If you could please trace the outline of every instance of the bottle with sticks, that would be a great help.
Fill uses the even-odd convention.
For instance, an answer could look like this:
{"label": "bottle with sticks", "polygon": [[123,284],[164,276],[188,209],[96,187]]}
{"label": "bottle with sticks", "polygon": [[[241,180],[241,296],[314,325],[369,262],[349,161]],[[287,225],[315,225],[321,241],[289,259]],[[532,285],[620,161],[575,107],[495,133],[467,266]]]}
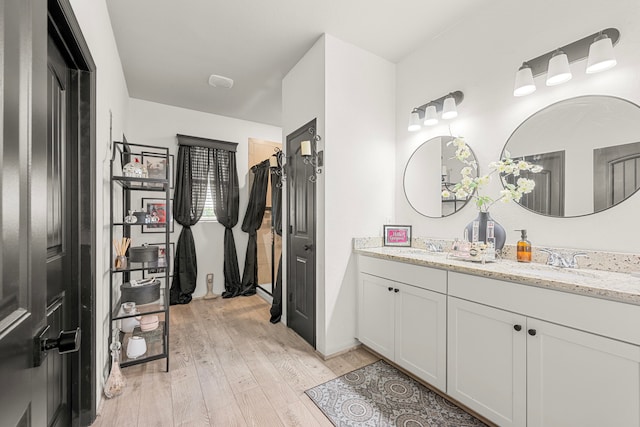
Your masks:
{"label": "bottle with sticks", "polygon": [[127,266],[127,260],[126,253],[130,245],[131,238],[124,237],[119,241],[116,239],[113,240],[114,248],[115,248],[116,256],[114,265],[116,269],[125,269]]}

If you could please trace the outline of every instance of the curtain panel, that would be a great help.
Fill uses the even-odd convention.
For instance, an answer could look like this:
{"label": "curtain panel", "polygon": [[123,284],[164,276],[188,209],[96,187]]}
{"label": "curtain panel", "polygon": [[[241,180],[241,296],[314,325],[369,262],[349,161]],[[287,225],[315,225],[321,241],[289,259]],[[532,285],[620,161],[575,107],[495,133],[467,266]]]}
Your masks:
{"label": "curtain panel", "polygon": [[174,261],[174,274],[170,291],[170,304],[185,304],[190,302],[196,286],[197,272],[197,260],[194,240],[191,227],[199,221],[203,213],[207,192],[207,187],[211,186],[216,215],[220,223],[225,226],[224,256],[225,272],[225,287],[235,287],[239,289],[241,285],[234,240],[231,228],[237,223],[239,204],[239,193],[237,171],[235,163],[235,149],[238,144],[181,135],[177,135],[180,145],[178,153],[173,212],[174,218],[183,228],[178,239]]}
{"label": "curtain panel", "polygon": [[[271,179],[272,211],[272,225],[277,235],[282,236],[282,200],[281,175],[274,174]],[[282,312],[282,255],[281,253],[278,263],[278,267],[275,286],[272,295],[273,299],[270,311],[270,322],[275,324],[281,320]]]}
{"label": "curtain panel", "polygon": [[258,278],[257,230],[261,227],[266,207],[266,197],[270,171],[268,159],[250,168],[254,176],[248,204],[241,230],[249,234],[245,263],[240,294],[246,296],[255,294]]}

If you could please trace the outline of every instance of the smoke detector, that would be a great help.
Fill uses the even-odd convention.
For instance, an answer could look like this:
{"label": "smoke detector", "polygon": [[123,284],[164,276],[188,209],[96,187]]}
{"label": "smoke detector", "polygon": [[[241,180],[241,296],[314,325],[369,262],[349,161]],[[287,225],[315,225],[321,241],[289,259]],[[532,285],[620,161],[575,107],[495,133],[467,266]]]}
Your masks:
{"label": "smoke detector", "polygon": [[234,83],[233,79],[226,77],[218,75],[213,74],[209,77],[208,84],[214,87],[230,88],[232,87]]}

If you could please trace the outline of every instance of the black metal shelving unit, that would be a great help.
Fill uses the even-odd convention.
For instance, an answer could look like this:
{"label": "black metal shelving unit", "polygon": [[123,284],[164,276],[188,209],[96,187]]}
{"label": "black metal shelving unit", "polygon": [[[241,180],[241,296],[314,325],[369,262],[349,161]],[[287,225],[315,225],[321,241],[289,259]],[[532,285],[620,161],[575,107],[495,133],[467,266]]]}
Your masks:
{"label": "black metal shelving unit", "polygon": [[[169,285],[171,260],[170,243],[171,216],[166,214],[167,221],[162,234],[164,238],[165,256],[164,260],[160,259],[156,262],[128,262],[126,268],[115,268],[114,236],[131,237],[133,230],[150,224],[140,223],[125,223],[124,218],[132,208],[131,203],[132,193],[154,192],[159,193],[156,198],[166,200],[165,209],[170,209],[170,161],[169,148],[124,142],[114,142],[110,168],[110,257],[111,261],[110,272],[109,347],[117,329],[119,341],[123,344],[120,356],[120,366],[124,367],[166,358],[166,370],[169,371]],[[161,274],[154,275],[161,280],[160,298],[150,303],[136,306],[136,313],[125,313],[120,296],[120,284],[127,282],[135,276],[164,268]],[[136,157],[141,158],[143,154],[147,156],[165,160],[165,178],[144,178],[123,176],[122,167]],[[142,331],[138,325],[131,332],[123,333],[119,326],[124,319],[154,314],[159,316],[159,327],[151,331]],[[147,353],[134,359],[129,359],[126,354],[128,340],[133,336],[141,336],[145,338]],[[122,212],[116,212],[116,202],[121,202]],[[132,240],[131,246],[141,243]]]}

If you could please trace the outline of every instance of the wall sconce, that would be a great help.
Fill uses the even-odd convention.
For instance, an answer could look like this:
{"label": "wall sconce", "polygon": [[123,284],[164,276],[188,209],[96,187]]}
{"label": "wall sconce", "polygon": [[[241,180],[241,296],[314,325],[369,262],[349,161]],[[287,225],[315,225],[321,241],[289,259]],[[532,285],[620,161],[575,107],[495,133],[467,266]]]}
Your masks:
{"label": "wall sconce", "polygon": [[280,176],[280,180],[276,185],[277,188],[282,188],[283,182],[286,181],[285,160],[284,153],[278,148],[274,148],[275,153],[269,158],[270,171],[272,175]]}
{"label": "wall sconce", "polygon": [[317,152],[317,145],[321,138],[316,132],[315,128],[311,127],[307,131],[312,135],[311,140],[306,140],[301,142],[300,151],[303,158],[303,162],[308,165],[311,165],[313,169],[312,174],[308,177],[309,181],[315,183],[317,180],[317,174],[322,174],[323,158],[323,151]]}
{"label": "wall sconce", "polygon": [[442,113],[441,117],[445,120],[449,120],[457,117],[457,106],[464,100],[464,94],[460,91],[454,91],[435,100],[430,101],[418,107],[416,107],[411,111],[410,116],[408,131],[412,132],[420,129],[421,125],[432,126],[438,123],[438,113]]}
{"label": "wall sconce", "polygon": [[613,49],[619,40],[620,34],[619,30],[615,28],[608,28],[564,46],[524,62],[516,74],[513,96],[524,96],[534,92],[536,88],[533,78],[547,73],[546,86],[554,86],[565,82],[573,78],[568,64],[588,58],[586,73],[591,74],[609,69],[617,64]]}

